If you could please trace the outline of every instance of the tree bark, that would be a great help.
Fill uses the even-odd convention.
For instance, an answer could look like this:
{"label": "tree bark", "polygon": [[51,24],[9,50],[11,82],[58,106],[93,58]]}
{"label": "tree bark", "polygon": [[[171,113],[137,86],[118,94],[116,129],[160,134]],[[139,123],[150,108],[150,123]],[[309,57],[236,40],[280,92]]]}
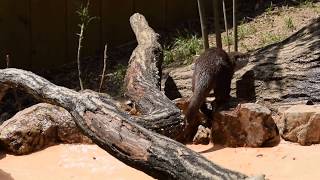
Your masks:
{"label": "tree bark", "polygon": [[172,138],[176,138],[182,130],[184,121],[180,111],[171,100],[166,97],[163,92],[160,91],[160,83],[162,71],[161,66],[163,58],[162,48],[158,41],[159,35],[154,32],[152,28],[151,29],[143,15],[135,14],[130,19],[130,23],[138,41],[138,45],[133,52],[130,58],[126,76],[125,79],[126,95],[135,102],[137,108],[142,115],[141,117],[142,121],[138,120],[140,125],[147,128]]}
{"label": "tree bark", "polygon": [[[248,177],[240,173],[225,169],[209,161],[199,154],[189,149],[182,144],[159,134],[148,130],[136,123],[139,122],[152,130],[151,123],[166,122],[170,120],[174,122],[181,122],[180,111],[176,110],[173,103],[163,97],[163,93],[159,89],[156,76],[157,75],[155,58],[160,46],[156,41],[156,35],[148,25],[144,23],[144,16],[136,14],[131,17],[131,23],[137,24],[137,29],[133,28],[136,34],[139,45],[133,53],[130,62],[130,66],[127,77],[127,88],[131,88],[128,94],[133,97],[145,115],[141,118],[130,116],[122,111],[116,106],[116,102],[109,96],[90,91],[77,92],[66,88],[55,85],[45,79],[27,71],[16,69],[6,69],[0,70],[0,84],[22,89],[27,93],[32,95],[41,101],[58,105],[68,110],[73,116],[80,129],[98,145],[109,153],[128,165],[140,170],[158,179],[244,179]],[[151,61],[154,66],[147,66]],[[156,46],[148,46],[153,43]],[[144,125],[143,121],[148,121]],[[150,113],[149,117],[145,114]],[[158,103],[153,105],[154,101]],[[160,118],[168,118],[163,120]]]}
{"label": "tree bark", "polygon": [[187,179],[191,178],[202,179],[245,179],[245,175],[222,168],[215,164],[207,160],[199,154],[187,148],[182,144],[154,132],[150,131],[135,123],[138,118],[131,117],[127,114],[119,110],[112,99],[106,95],[101,96],[97,93],[88,91],[78,92],[62,87],[53,84],[41,77],[27,71],[9,68],[9,69],[0,70],[0,83],[14,87],[18,87],[33,95],[39,100],[60,106],[68,110],[73,116],[77,124],[85,134],[94,141],[98,145],[109,153],[130,166],[143,171],[148,174],[156,178],[165,179]]}

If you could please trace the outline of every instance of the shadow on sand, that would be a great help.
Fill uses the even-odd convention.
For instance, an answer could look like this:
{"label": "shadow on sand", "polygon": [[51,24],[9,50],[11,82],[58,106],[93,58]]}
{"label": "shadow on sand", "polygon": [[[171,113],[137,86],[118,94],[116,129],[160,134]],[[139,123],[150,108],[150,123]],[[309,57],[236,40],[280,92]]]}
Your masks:
{"label": "shadow on sand", "polygon": [[209,148],[209,149],[198,152],[201,154],[213,152],[219,150],[223,149],[226,147],[219,145],[213,145],[212,143],[212,147]]}
{"label": "shadow on sand", "polygon": [[0,169],[0,179],[3,180],[14,180],[14,178],[8,173],[7,173],[4,171]]}

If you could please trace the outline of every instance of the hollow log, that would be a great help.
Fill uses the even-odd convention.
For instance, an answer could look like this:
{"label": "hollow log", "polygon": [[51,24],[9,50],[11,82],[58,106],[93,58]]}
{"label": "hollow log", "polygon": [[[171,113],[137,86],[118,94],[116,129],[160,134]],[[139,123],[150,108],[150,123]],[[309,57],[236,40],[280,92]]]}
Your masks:
{"label": "hollow log", "polygon": [[[122,111],[116,106],[116,102],[109,96],[90,91],[77,92],[67,88],[58,86],[31,72],[12,68],[0,70],[0,85],[5,85],[14,88],[18,88],[33,96],[42,102],[46,102],[60,106],[68,110],[72,115],[76,123],[85,134],[92,139],[95,143],[115,157],[130,166],[140,170],[158,179],[246,179],[246,175],[223,168],[209,161],[199,154],[189,149],[182,144],[155,132],[150,131],[138,124],[139,122],[148,121],[145,125],[149,129],[151,124],[160,120],[164,117],[167,117],[166,121],[172,120],[174,122],[181,122],[180,111],[172,111],[173,103],[168,102],[163,98],[156,81],[152,76],[156,75],[155,67],[147,66],[151,69],[141,67],[149,62],[155,63],[153,49],[142,41],[137,37],[139,44],[131,58],[131,64],[139,65],[133,62],[136,61],[141,62],[140,70],[144,72],[144,77],[139,73],[137,69],[129,82],[138,85],[133,87],[142,87],[143,92],[134,96],[134,93],[130,96],[138,98],[136,100],[145,114],[142,118],[138,117],[133,117]],[[144,30],[149,26],[140,26],[142,34],[140,34],[142,38],[149,42],[153,38]],[[131,21],[139,24],[139,19],[142,20],[142,15],[136,14],[131,17]],[[142,105],[154,102],[152,101],[152,94],[157,101],[160,107]],[[151,112],[149,118],[153,117],[154,119],[146,120],[147,112]],[[151,54],[147,58],[142,56],[147,52]],[[160,108],[166,108],[166,111]],[[162,116],[161,112],[166,115]],[[175,112],[171,114],[167,112]],[[140,82],[142,85],[138,86]]]}

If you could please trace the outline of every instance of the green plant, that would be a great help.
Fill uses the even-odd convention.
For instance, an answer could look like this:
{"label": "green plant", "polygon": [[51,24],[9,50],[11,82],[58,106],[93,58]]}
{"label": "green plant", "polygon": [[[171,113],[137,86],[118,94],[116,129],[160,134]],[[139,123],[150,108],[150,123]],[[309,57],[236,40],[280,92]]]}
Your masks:
{"label": "green plant", "polygon": [[285,27],[290,30],[293,30],[295,27],[293,21],[291,17],[288,17],[284,19],[285,23]]}
{"label": "green plant", "polygon": [[314,12],[319,13],[320,15],[320,6],[319,5],[314,7]]}
{"label": "green plant", "polygon": [[266,45],[276,43],[281,41],[285,38],[283,36],[272,33],[269,32],[262,36],[261,40],[263,45]]}
{"label": "green plant", "polygon": [[82,42],[84,38],[84,33],[87,27],[92,20],[96,18],[97,17],[91,17],[89,13],[90,0],[88,0],[86,4],[81,4],[79,9],[76,12],[78,15],[80,19],[80,24],[78,25],[80,28],[80,33],[76,35],[78,35],[79,36],[78,43],[77,59],[78,71],[78,76],[79,80],[80,88],[82,91],[84,89],[82,80],[81,75],[81,67],[80,60],[81,54]]}
{"label": "green plant", "polygon": [[113,82],[116,87],[119,87],[119,91],[116,91],[120,94],[123,94],[124,90],[123,83],[124,83],[124,79],[126,74],[127,66],[121,65],[123,64],[119,64],[115,66],[113,76]]}
{"label": "green plant", "polygon": [[315,6],[314,3],[314,1],[312,0],[300,0],[299,2],[301,7],[305,7],[312,8]]}
{"label": "green plant", "polygon": [[116,65],[114,69],[115,69],[114,76],[115,74],[115,78],[117,81],[118,82],[124,81],[123,80],[126,74],[127,66],[121,64],[117,64],[119,65]]}
{"label": "green plant", "polygon": [[249,35],[251,35],[257,32],[257,30],[254,26],[247,24],[249,25],[242,24],[240,26],[239,24],[238,31],[238,36],[239,40],[241,40],[245,38]]}
{"label": "green plant", "polygon": [[202,41],[194,35],[190,35],[184,36],[180,34],[174,41],[172,45],[170,46],[165,46],[164,49],[164,65],[168,65],[174,62],[178,62],[181,64],[188,64],[192,63],[192,57],[195,55],[199,53],[202,48]]}
{"label": "green plant", "polygon": [[164,63],[165,65],[169,65],[169,64],[173,63],[175,58],[173,50],[169,47],[171,46],[164,46],[163,50],[164,58]]}
{"label": "green plant", "polygon": [[224,45],[233,45],[234,41],[233,40],[233,35],[228,34],[230,35],[228,35],[226,34],[222,36],[222,41]]}
{"label": "green plant", "polygon": [[272,0],[269,5],[266,9],[266,13],[269,14],[271,14],[273,10],[274,10]]}

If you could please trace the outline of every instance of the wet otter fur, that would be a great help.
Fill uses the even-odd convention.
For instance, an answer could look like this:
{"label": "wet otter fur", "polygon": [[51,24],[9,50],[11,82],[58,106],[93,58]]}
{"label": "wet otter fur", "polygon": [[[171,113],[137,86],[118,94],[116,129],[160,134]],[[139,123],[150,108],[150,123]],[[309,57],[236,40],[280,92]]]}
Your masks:
{"label": "wet otter fur", "polygon": [[230,99],[231,83],[232,78],[234,73],[237,68],[237,64],[236,62],[239,57],[245,56],[237,52],[228,54],[224,50],[217,48],[210,48],[203,53],[195,60],[194,70],[192,80],[192,88],[193,94],[185,114],[186,124],[184,132],[185,132],[186,140],[191,141],[196,132],[198,125],[201,123],[195,119],[198,111],[201,109],[203,113],[208,114],[208,110],[206,109],[205,102],[206,98],[209,94],[212,89],[214,90],[215,104],[215,109],[222,107]]}

